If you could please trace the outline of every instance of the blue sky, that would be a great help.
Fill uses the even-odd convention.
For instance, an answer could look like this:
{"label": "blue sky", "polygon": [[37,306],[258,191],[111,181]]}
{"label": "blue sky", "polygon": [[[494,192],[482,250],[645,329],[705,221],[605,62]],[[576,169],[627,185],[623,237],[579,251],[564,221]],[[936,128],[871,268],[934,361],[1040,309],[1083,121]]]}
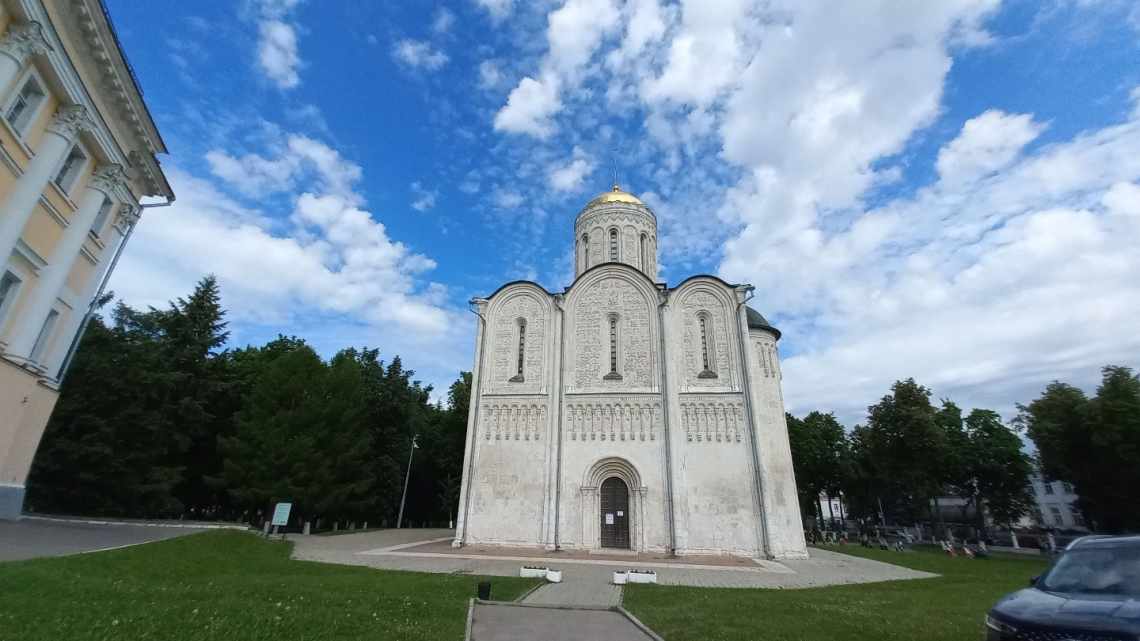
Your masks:
{"label": "blue sky", "polygon": [[219,275],[235,344],[260,343],[280,333],[304,336],[326,354],[349,345],[379,346],[441,389],[472,361],[474,320],[464,303],[512,279],[529,278],[558,291],[570,282],[573,216],[617,172],[623,185],[654,206],[661,224],[663,278],[673,284],[697,272],[757,285],[756,306],[784,330],[785,392],[791,411],[833,410],[850,425],[896,379],[910,376],[967,406],[991,406],[1008,415],[1054,378],[1092,387],[1103,364],[1140,365],[1140,283],[1140,13],[1131,2],[950,0],[939,2],[750,2],[746,0],[598,0],[339,3],[290,0],[257,0],[235,4],[108,0],[109,9],[172,155],[163,160],[179,199],[173,208],[148,210],[111,285],[129,304],[158,305],[187,292],[205,272]]}

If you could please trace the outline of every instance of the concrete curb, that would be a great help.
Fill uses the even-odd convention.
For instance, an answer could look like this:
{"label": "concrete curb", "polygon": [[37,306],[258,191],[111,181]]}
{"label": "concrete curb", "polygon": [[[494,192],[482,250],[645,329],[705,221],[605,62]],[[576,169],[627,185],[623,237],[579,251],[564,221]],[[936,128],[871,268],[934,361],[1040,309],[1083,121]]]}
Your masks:
{"label": "concrete curb", "polygon": [[469,641],[471,640],[471,636],[473,624],[473,615],[476,598],[470,598],[466,623],[465,635],[464,640]]}
{"label": "concrete curb", "polygon": [[237,530],[244,531],[249,530],[248,526],[235,524],[209,523],[176,523],[110,520],[106,519],[90,519],[59,517],[52,517],[32,515],[23,515],[21,519],[39,521],[93,525],[106,525],[166,528],[193,529]]}
{"label": "concrete curb", "polygon": [[538,590],[549,584],[545,581],[539,583],[528,590],[513,601],[516,603],[521,603],[528,597]]}
{"label": "concrete curb", "polygon": [[665,641],[662,637],[649,628],[622,606],[616,606],[614,609],[628,619],[645,634],[655,641]]}

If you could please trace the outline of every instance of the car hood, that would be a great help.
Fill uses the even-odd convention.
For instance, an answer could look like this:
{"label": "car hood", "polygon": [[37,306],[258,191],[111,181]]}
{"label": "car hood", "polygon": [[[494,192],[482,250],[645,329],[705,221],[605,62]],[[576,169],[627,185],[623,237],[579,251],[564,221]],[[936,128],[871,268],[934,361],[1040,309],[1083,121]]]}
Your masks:
{"label": "car hood", "polygon": [[1035,588],[1029,588],[1018,591],[1005,597],[994,607],[993,612],[1000,617],[1026,623],[1077,629],[1123,632],[1140,635],[1140,600],[1134,597],[1080,594],[1063,594],[1043,591]]}

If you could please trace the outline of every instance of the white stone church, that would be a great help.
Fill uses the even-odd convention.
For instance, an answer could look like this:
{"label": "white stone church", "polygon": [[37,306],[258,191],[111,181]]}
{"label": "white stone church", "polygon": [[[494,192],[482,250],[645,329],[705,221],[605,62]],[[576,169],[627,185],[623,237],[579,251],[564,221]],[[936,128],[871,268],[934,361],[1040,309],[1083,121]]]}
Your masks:
{"label": "white stone church", "polygon": [[637,198],[616,187],[590,201],[577,217],[575,228],[575,280],[564,292],[552,293],[531,281],[508,282],[489,297],[472,301],[479,316],[472,395],[455,545],[474,544],[604,551],[608,549],[685,554],[726,554],[779,559],[807,557],[785,420],[777,346],[781,334],[750,306],[753,286],[727,283],[714,276],[698,274],[672,287],[657,281],[657,222],[654,212]]}

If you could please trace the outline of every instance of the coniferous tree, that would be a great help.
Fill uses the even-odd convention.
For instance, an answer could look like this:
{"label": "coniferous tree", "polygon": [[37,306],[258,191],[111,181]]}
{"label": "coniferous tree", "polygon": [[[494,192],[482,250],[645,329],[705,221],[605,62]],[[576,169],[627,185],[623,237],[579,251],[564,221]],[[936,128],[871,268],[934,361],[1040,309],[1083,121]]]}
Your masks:
{"label": "coniferous tree", "polygon": [[174,430],[164,406],[172,382],[160,350],[161,335],[154,314],[141,314],[120,304],[113,312],[114,326],[108,327],[98,315],[89,324],[40,445],[29,477],[27,505],[32,510],[66,513],[123,516],[168,516],[180,514],[183,506],[172,493],[182,476],[179,454],[184,451],[184,442],[170,436]]}
{"label": "coniferous tree", "polygon": [[235,434],[220,439],[220,447],[224,456],[222,476],[233,501],[251,515],[266,513],[275,502],[295,501],[299,515],[312,513],[314,500],[308,491],[314,484],[313,477],[320,473],[313,463],[320,433],[314,427],[319,419],[319,403],[314,401],[325,373],[325,365],[311,348],[303,346],[284,352],[267,362],[246,398],[237,417]]}

